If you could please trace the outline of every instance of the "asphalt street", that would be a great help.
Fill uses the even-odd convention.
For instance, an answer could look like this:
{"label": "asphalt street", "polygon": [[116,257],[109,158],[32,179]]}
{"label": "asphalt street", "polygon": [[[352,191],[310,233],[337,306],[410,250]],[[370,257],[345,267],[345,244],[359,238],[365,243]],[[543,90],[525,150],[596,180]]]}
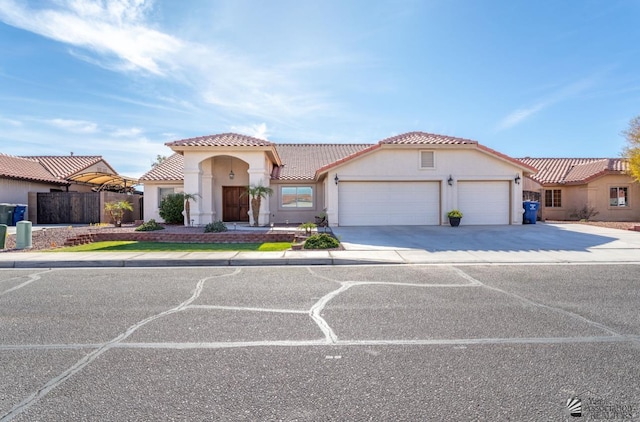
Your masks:
{"label": "asphalt street", "polygon": [[178,268],[0,269],[0,421],[141,420],[519,420],[573,420],[566,403],[580,401],[583,419],[631,420],[640,418],[640,281],[638,264],[582,264],[357,266]]}

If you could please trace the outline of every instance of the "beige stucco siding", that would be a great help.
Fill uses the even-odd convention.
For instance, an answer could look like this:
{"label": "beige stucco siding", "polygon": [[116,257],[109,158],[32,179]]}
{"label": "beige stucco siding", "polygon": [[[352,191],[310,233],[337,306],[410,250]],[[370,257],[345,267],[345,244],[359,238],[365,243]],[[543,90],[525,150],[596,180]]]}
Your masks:
{"label": "beige stucco siding", "polygon": [[[598,214],[589,219],[596,221],[640,221],[640,185],[632,181],[631,177],[624,175],[606,175],[583,185],[572,185],[550,186],[544,187],[541,191],[542,218],[546,220],[574,220],[578,218],[578,212],[586,206],[595,210]],[[628,206],[624,207],[610,206],[609,193],[611,187],[628,187]],[[545,190],[560,189],[562,193],[562,207],[545,207]]]}
{"label": "beige stucco siding", "polygon": [[50,192],[51,189],[60,189],[60,186],[19,180],[0,178],[0,202],[5,203],[28,204],[28,192]]}
{"label": "beige stucco siding", "polygon": [[[324,183],[319,182],[309,181],[271,181],[271,188],[275,191],[269,200],[271,213],[270,218],[270,222],[278,224],[289,222],[289,224],[297,224],[307,222],[314,222],[316,217],[325,207]],[[312,187],[313,199],[311,207],[291,208],[283,207],[282,187]]]}
{"label": "beige stucco siding", "polygon": [[[327,176],[330,181],[337,175],[340,182],[359,181],[440,181],[441,214],[441,222],[447,222],[446,212],[457,207],[458,197],[458,181],[508,181],[512,201],[510,209],[510,221],[519,225],[522,220],[522,184],[513,183],[517,173],[522,181],[522,170],[513,164],[474,148],[457,147],[453,148],[414,148],[382,148],[332,169]],[[329,221],[338,221],[338,187],[329,182],[328,187]],[[434,168],[420,168],[420,151],[434,151]],[[450,176],[453,180],[452,186],[447,183]]]}
{"label": "beige stucco siding", "polygon": [[143,219],[146,221],[153,219],[159,222],[165,221],[160,217],[158,203],[159,205],[159,196],[160,188],[173,188],[176,193],[184,191],[182,182],[170,182],[162,181],[164,182],[145,181],[144,186],[143,206],[144,210],[144,214]]}

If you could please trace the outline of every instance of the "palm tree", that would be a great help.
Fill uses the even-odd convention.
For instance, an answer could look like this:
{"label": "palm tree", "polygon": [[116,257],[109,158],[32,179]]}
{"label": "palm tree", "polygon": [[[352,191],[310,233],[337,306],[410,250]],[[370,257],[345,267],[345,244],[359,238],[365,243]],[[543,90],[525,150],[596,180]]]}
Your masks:
{"label": "palm tree", "polygon": [[123,200],[124,201],[112,201],[105,203],[105,210],[109,215],[111,219],[116,227],[120,227],[122,222],[125,211],[133,211],[133,207],[131,203]]}
{"label": "palm tree", "polygon": [[243,195],[249,195],[251,199],[251,208],[253,216],[254,222],[254,226],[258,226],[259,212],[262,198],[266,198],[274,193],[272,188],[259,185],[253,185],[247,186],[246,191]]}
{"label": "palm tree", "polygon": [[187,226],[191,226],[190,211],[190,201],[196,202],[196,198],[201,196],[198,194],[183,193],[185,192],[181,193],[181,194],[185,202],[184,207],[184,209],[187,221]]}

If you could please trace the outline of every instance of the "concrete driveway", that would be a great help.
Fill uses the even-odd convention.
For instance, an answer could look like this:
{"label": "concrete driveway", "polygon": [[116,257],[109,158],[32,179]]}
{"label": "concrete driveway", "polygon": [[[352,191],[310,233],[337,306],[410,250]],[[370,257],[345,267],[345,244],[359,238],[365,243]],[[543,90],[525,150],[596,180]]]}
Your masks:
{"label": "concrete driveway", "polygon": [[614,249],[637,250],[640,258],[640,232],[626,231],[579,224],[555,224],[539,223],[534,225],[492,226],[462,226],[455,228],[448,226],[393,226],[371,227],[332,227],[333,232],[340,240],[345,249],[349,251],[412,250],[422,250],[430,252],[483,251],[525,252],[534,251],[571,251],[582,252],[597,249]]}

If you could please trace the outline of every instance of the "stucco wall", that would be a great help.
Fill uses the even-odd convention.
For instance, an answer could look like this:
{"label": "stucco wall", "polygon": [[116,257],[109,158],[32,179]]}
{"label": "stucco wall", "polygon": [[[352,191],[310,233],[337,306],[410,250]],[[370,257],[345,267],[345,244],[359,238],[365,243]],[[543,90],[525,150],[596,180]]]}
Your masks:
{"label": "stucco wall", "polygon": [[[328,174],[327,195],[329,221],[338,221],[338,187],[332,182],[337,174],[339,181],[373,181],[377,180],[400,181],[439,181],[442,187],[441,196],[442,221],[446,221],[446,212],[457,207],[458,189],[458,181],[510,181],[512,203],[511,220],[515,224],[520,224],[522,220],[522,171],[513,164],[474,148],[417,148],[382,148],[358,159],[332,169]],[[420,151],[434,151],[435,166],[431,169],[420,168]],[[513,183],[517,173],[520,177],[520,184]],[[448,185],[447,180],[451,176],[454,184]]]}
{"label": "stucco wall", "polygon": [[[278,224],[283,224],[287,222],[290,224],[300,224],[306,222],[314,222],[316,217],[325,207],[325,202],[324,187],[323,183],[316,183],[311,181],[307,182],[282,182],[272,181],[271,186],[275,192],[270,199],[270,211],[271,209],[270,222]],[[282,207],[282,187],[311,187],[313,191],[313,206],[309,208],[288,208]]]}
{"label": "stucco wall", "polygon": [[[599,213],[593,220],[600,221],[640,221],[640,184],[632,181],[631,177],[624,175],[608,175],[592,181],[589,185],[591,201]],[[614,207],[610,206],[609,197],[609,190],[613,187],[628,187],[628,207]]]}
{"label": "stucco wall", "polygon": [[28,204],[28,192],[50,192],[51,189],[57,189],[61,187],[57,185],[51,185],[20,180],[0,178],[0,202],[5,203]]}
{"label": "stucco wall", "polygon": [[132,206],[134,211],[125,211],[122,221],[124,223],[129,223],[139,219],[141,215],[140,204],[141,195],[134,194],[132,195],[120,193],[104,191],[100,193],[101,222],[112,223],[110,217],[104,208],[107,202],[118,201],[128,201]]}
{"label": "stucco wall", "polygon": [[176,193],[183,192],[183,184],[179,182],[154,182],[146,181],[144,184],[144,192],[143,201],[144,215],[143,219],[147,221],[154,218],[158,222],[163,222],[164,220],[160,217],[158,203],[159,205],[159,188],[173,188]]}
{"label": "stucco wall", "polygon": [[[568,185],[543,188],[541,196],[541,217],[546,220],[574,220],[578,218],[576,214],[586,206],[594,209],[599,213],[589,219],[596,221],[640,221],[640,185],[632,180],[628,175],[606,175],[583,185]],[[628,187],[628,207],[616,207],[610,206],[609,197],[609,190],[613,187]],[[544,206],[544,189],[560,189],[562,193],[562,207],[554,208]]]}

